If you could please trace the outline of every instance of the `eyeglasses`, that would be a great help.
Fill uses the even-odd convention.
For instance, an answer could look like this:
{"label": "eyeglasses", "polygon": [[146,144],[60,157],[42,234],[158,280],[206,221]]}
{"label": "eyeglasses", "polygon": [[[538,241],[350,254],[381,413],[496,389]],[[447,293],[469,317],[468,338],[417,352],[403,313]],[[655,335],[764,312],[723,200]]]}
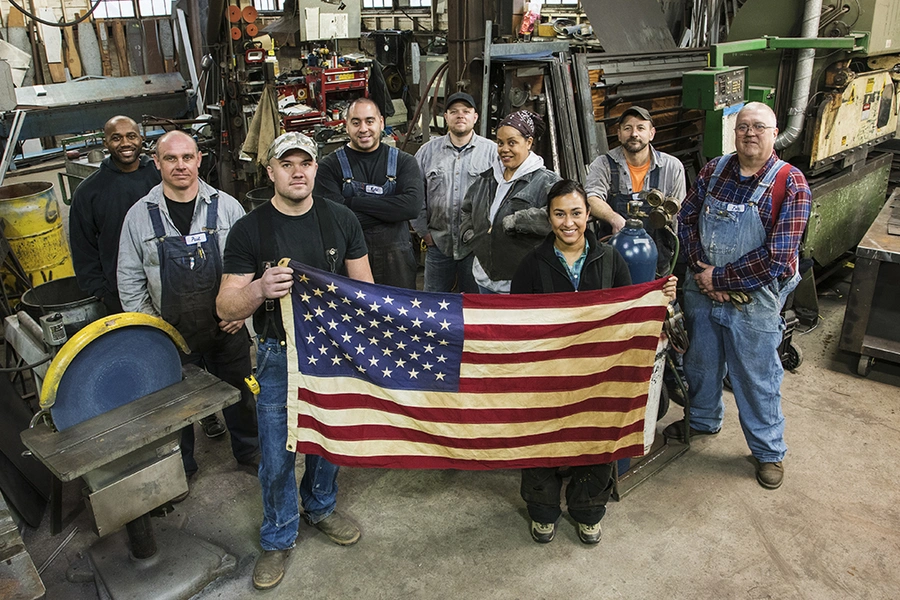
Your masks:
{"label": "eyeglasses", "polygon": [[745,134],[752,128],[755,133],[762,133],[768,129],[774,129],[774,126],[768,126],[763,123],[755,123],[751,125],[745,124],[741,124],[735,127],[735,131],[740,134]]}

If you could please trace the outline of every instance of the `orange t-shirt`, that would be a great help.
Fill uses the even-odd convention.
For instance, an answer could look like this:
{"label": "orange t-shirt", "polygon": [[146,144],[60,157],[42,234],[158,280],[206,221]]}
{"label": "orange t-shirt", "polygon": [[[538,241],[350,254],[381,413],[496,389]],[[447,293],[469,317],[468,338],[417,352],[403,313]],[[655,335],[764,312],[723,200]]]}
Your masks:
{"label": "orange t-shirt", "polygon": [[644,181],[645,177],[649,170],[651,161],[647,161],[647,163],[639,168],[628,164],[628,168],[632,185],[632,190],[634,193],[641,192],[643,189]]}

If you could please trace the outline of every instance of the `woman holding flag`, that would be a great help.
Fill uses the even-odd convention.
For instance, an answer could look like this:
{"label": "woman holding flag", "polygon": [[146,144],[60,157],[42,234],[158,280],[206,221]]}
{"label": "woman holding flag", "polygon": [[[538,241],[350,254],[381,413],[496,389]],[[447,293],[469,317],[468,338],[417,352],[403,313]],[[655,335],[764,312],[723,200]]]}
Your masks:
{"label": "woman holding flag", "polygon": [[[510,293],[525,294],[586,291],[631,285],[631,279],[626,261],[611,245],[599,242],[587,226],[590,209],[584,189],[574,180],[561,180],[549,190],[547,200],[551,232],[541,244],[525,255],[511,281]],[[612,463],[572,466],[571,479],[565,492],[569,514],[576,522],[579,539],[586,544],[598,544],[602,533],[600,522],[606,511],[606,504],[613,490],[613,470],[616,464]],[[555,535],[556,523],[561,515],[560,500],[563,478],[558,467],[543,467],[522,469],[521,492],[531,518],[531,535],[536,542],[549,543]],[[669,277],[662,292],[674,301],[677,278]]]}

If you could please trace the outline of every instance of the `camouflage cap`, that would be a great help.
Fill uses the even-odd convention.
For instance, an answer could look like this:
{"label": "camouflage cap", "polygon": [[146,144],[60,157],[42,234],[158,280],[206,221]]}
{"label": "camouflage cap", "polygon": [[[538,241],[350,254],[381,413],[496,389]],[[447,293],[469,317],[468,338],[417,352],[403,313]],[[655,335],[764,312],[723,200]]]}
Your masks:
{"label": "camouflage cap", "polygon": [[284,154],[291,150],[300,150],[309,154],[313,160],[317,160],[317,144],[306,135],[296,132],[287,132],[276,138],[269,147],[267,155],[267,160],[283,158]]}

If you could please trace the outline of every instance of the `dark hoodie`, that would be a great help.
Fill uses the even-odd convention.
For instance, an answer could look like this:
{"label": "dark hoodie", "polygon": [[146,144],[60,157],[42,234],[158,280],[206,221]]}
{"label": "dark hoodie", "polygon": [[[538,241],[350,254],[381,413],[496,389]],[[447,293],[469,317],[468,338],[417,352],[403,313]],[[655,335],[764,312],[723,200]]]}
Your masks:
{"label": "dark hoodie", "polygon": [[135,172],[124,173],[115,164],[110,157],[104,158],[99,169],[83,181],[74,192],[70,211],[69,236],[74,268],[78,284],[81,289],[102,299],[110,312],[121,312],[118,298],[116,276],[119,239],[125,215],[133,204],[161,182],[161,177],[152,159],[141,155],[139,168]]}

